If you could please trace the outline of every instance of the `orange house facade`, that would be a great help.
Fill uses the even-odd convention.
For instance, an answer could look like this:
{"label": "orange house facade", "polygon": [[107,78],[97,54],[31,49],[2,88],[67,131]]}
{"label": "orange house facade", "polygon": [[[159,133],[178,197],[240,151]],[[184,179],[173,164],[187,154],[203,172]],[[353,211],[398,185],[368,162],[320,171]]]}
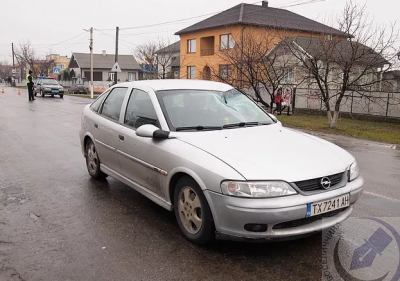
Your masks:
{"label": "orange house facade", "polygon": [[186,79],[195,79],[212,80],[216,70],[221,75],[236,71],[224,60],[224,56],[220,53],[233,49],[246,40],[246,36],[250,34],[254,37],[263,40],[268,36],[268,44],[271,44],[271,48],[286,37],[303,36],[312,37],[333,36],[346,38],[347,36],[338,30],[306,18],[286,10],[268,7],[268,3],[264,0],[261,6],[246,4],[240,4],[227,10],[182,30],[175,34],[181,37],[180,56],[180,68],[181,78]]}

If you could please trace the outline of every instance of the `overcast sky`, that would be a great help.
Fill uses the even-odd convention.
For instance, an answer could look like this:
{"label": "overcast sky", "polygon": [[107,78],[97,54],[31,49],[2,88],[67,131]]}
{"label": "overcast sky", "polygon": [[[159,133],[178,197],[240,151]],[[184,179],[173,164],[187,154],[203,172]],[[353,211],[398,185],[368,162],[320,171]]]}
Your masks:
{"label": "overcast sky", "polygon": [[[162,38],[171,42],[179,40],[179,36],[173,36],[175,32],[210,16],[205,15],[225,10],[243,2],[252,4],[256,1],[230,0],[203,0],[199,1],[177,0],[130,0],[116,0],[110,1],[88,0],[74,0],[62,1],[38,0],[34,1],[20,0],[10,0],[1,2],[0,25],[0,61],[7,61],[12,64],[11,47],[12,42],[16,45],[23,41],[30,40],[37,54],[43,56],[49,53],[55,53],[69,56],[74,52],[89,52],[89,33],[83,30],[95,27],[94,38],[94,53],[101,53],[103,49],[109,54],[115,52],[115,26],[121,27],[119,54],[131,54],[134,47],[147,41]],[[311,0],[270,0],[269,5],[273,7],[284,8],[320,22],[325,22],[329,19],[338,17],[347,0],[315,0],[315,3],[301,4]],[[387,24],[396,22],[400,11],[400,0],[352,0],[361,5],[367,4],[367,9],[370,17],[380,24]],[[150,25],[191,18],[195,18],[175,23],[147,26]],[[260,5],[261,1],[255,4]]]}

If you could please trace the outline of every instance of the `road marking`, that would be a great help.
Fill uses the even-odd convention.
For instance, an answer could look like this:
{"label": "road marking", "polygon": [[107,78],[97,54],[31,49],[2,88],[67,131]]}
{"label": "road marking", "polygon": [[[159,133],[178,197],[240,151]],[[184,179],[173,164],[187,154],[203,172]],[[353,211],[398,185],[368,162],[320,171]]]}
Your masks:
{"label": "road marking", "polygon": [[386,196],[367,191],[363,191],[365,192],[363,193],[371,196],[380,198],[385,199],[389,201],[396,202],[396,203],[400,203],[400,200]]}

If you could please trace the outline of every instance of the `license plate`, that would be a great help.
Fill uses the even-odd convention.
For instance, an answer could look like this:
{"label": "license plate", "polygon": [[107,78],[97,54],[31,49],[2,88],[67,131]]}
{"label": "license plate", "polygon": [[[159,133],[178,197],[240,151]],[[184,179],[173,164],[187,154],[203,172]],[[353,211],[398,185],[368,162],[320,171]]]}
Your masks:
{"label": "license plate", "polygon": [[60,91],[56,90],[52,90],[52,93],[58,93]]}
{"label": "license plate", "polygon": [[307,212],[306,217],[309,217],[325,213],[343,208],[347,207],[350,205],[349,194],[347,194],[338,197],[318,202],[307,204]]}

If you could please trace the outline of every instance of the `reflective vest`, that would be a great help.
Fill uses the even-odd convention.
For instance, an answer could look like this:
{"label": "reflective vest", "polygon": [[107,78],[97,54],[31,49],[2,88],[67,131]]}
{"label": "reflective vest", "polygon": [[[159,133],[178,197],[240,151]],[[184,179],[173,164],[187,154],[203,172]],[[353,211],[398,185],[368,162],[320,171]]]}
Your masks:
{"label": "reflective vest", "polygon": [[[30,74],[29,73],[26,77],[26,83],[29,84],[30,83],[29,80],[29,76],[33,76]],[[32,81],[33,81],[33,80],[32,79]]]}

